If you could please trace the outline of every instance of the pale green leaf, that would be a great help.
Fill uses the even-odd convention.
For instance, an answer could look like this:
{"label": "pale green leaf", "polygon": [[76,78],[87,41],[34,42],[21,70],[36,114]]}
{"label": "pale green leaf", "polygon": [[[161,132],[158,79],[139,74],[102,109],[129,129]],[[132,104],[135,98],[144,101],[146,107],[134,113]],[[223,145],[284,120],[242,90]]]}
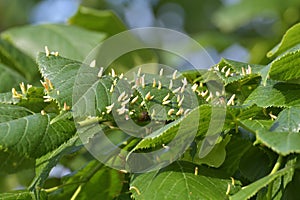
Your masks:
{"label": "pale green leaf", "polygon": [[106,33],[111,36],[126,30],[126,28],[124,24],[116,15],[113,11],[109,10],[97,10],[81,6],[75,14],[74,16],[73,16],[68,20],[70,24],[71,24],[83,27],[92,30]]}
{"label": "pale green leaf", "polygon": [[300,43],[300,37],[299,39],[300,29],[300,24],[298,23],[289,29],[284,35],[280,43],[273,48],[273,49],[268,52],[267,56],[270,57],[278,56],[279,55],[294,47]]}
{"label": "pale green leaf", "polygon": [[13,92],[9,92],[5,93],[0,93],[0,103],[5,104],[15,104],[19,102],[19,99],[13,98],[12,93]]}
{"label": "pale green leaf", "polygon": [[216,25],[224,31],[233,31],[245,24],[250,23],[254,19],[258,17],[269,18],[273,18],[276,11],[277,11],[283,7],[287,7],[289,5],[284,3],[277,0],[244,0],[232,4],[227,6],[223,6],[215,12],[213,20]]}
{"label": "pale green leaf", "polygon": [[20,49],[24,52],[29,55],[33,58],[35,58],[38,52],[45,51],[44,47],[48,45],[50,52],[54,52],[58,51],[62,55],[67,57],[71,59],[79,60],[83,60],[95,46],[105,39],[105,34],[91,31],[78,27],[59,24],[44,24],[42,25],[30,26],[26,26],[14,28],[7,30],[2,33],[2,37],[8,38]]}

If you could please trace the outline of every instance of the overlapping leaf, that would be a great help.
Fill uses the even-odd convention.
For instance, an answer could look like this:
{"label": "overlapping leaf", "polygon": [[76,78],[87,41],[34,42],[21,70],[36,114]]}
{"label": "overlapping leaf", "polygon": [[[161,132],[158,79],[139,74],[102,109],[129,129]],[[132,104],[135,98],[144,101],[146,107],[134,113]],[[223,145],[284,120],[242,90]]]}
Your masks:
{"label": "overlapping leaf", "polygon": [[56,148],[68,139],[73,135],[75,131],[75,127],[73,122],[68,120],[61,120],[55,123],[50,124],[51,118],[54,116],[51,114],[33,114],[28,110],[24,108],[16,106],[5,105],[1,105],[0,116],[1,116],[0,131],[0,145],[2,149],[8,149],[8,150],[19,154],[23,154],[29,157],[39,157]]}
{"label": "overlapping leaf", "polygon": [[[35,64],[33,59],[26,55],[27,52],[25,53],[22,52],[9,42],[7,40],[0,38],[0,62],[11,69],[17,71],[17,73],[12,74],[19,79],[18,74],[19,74],[24,77],[29,81],[37,81],[35,80],[38,76],[38,70],[36,64]],[[0,68],[1,72],[3,69]]]}
{"label": "overlapping leaf", "polygon": [[299,34],[300,32],[300,24],[296,24],[287,31],[284,35],[280,43],[273,48],[273,49],[269,51],[267,55],[268,57],[272,57],[277,56],[283,53],[299,44],[300,44]]}
{"label": "overlapping leaf", "polygon": [[256,194],[260,189],[264,187],[268,184],[275,180],[275,179],[285,175],[286,174],[291,172],[292,170],[293,172],[293,168],[289,167],[287,167],[273,174],[260,179],[257,181],[245,187],[234,195],[230,197],[230,200],[237,200],[244,199],[248,199]]}
{"label": "overlapping leaf", "polygon": [[100,42],[105,39],[106,35],[102,33],[93,32],[79,27],[59,24],[43,24],[45,25],[27,26],[10,29],[2,33],[2,37],[8,38],[20,49],[24,52],[29,55],[30,55],[34,60],[38,52],[43,52],[45,46],[48,46],[49,50],[54,52],[58,51],[60,54],[65,56],[71,59],[80,60],[82,61],[95,46]]}
{"label": "overlapping leaf", "polygon": [[256,104],[257,106],[264,107],[276,106],[277,107],[288,107],[298,105],[300,104],[300,85],[296,84],[281,82],[273,81],[269,80],[271,81],[268,81],[266,86],[260,85],[262,86],[257,87],[248,97],[243,104],[248,105],[252,105]]}
{"label": "overlapping leaf", "polygon": [[[227,59],[222,59],[214,69],[217,69],[216,73],[221,79],[224,83],[226,85],[238,81],[242,82],[246,82],[260,75],[260,71],[262,70],[264,66],[260,65],[250,64],[231,60]],[[242,80],[244,81],[239,81]]]}
{"label": "overlapping leaf", "polygon": [[16,87],[17,87],[19,83],[24,82],[25,82],[25,78],[20,74],[16,71],[8,67],[7,66],[0,63],[0,81],[1,79],[0,86],[0,93],[5,92],[7,92],[11,90],[11,88]]}
{"label": "overlapping leaf", "polygon": [[[63,178],[63,181],[66,186],[62,193],[57,193],[59,192],[54,193],[56,199],[71,199],[71,197],[75,195],[77,199],[112,199],[117,196],[121,192],[122,186],[122,181],[124,181],[124,175],[116,170],[106,167],[103,164],[96,160],[94,160],[89,163],[83,168],[78,171],[72,176],[69,177],[67,176]],[[77,187],[80,187],[79,193],[76,194]]]}
{"label": "overlapping leaf", "polygon": [[297,49],[291,49],[286,53],[285,53],[276,59],[271,63],[269,64],[270,66],[269,76],[271,79],[284,81],[289,80],[296,79],[300,77],[300,73],[298,67],[300,63],[300,52],[299,48],[295,48]]}
{"label": "overlapping leaf", "polygon": [[287,155],[291,153],[300,153],[300,141],[299,126],[299,122],[300,116],[299,118],[300,109],[296,107],[292,107],[284,110],[280,113],[277,119],[269,130],[259,130],[257,136],[258,140],[259,140],[267,146],[272,149],[279,154],[283,155]]}

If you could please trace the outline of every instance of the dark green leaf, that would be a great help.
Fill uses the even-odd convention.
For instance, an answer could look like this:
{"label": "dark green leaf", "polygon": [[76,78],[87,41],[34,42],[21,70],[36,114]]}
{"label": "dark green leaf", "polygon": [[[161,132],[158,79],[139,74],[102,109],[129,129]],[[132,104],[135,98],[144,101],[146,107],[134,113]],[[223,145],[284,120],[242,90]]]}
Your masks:
{"label": "dark green leaf", "polygon": [[294,170],[293,169],[292,167],[287,167],[273,174],[260,179],[257,181],[249,185],[242,188],[242,190],[241,190],[234,195],[230,197],[230,200],[235,200],[248,199],[256,194],[259,190],[267,185],[273,181],[277,178],[281,177],[290,172]]}

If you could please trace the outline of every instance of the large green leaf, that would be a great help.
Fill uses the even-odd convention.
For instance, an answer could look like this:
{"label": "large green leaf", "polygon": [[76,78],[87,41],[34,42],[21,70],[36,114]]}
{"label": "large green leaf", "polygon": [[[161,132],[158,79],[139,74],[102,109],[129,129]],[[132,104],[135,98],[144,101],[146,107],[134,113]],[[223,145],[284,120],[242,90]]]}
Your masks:
{"label": "large green leaf", "polygon": [[[21,107],[5,105],[1,105],[0,116],[1,116],[0,131],[0,145],[2,149],[7,149],[13,152],[26,155],[30,157],[39,157],[56,148],[68,139],[73,135],[75,131],[75,127],[73,122],[69,120],[61,120],[52,124],[49,124],[54,114],[32,114],[27,110]],[[10,112],[14,110],[14,112]]]}
{"label": "large green leaf", "polygon": [[29,55],[33,58],[35,58],[38,52],[45,51],[43,47],[48,46],[49,50],[54,52],[58,51],[60,54],[65,56],[71,59],[80,60],[82,61],[95,46],[105,39],[105,34],[91,31],[78,27],[59,24],[56,25],[52,24],[43,24],[45,25],[27,26],[15,28],[10,29],[2,33],[2,37],[8,38],[20,49],[24,52]]}
{"label": "large green leaf", "polygon": [[248,199],[253,196],[261,189],[276,179],[280,177],[285,175],[285,174],[289,173],[294,170],[292,167],[287,167],[271,175],[266,176],[253,183],[242,188],[242,190],[241,190],[234,195],[230,197],[230,200],[235,200]]}
{"label": "large green leaf", "polygon": [[264,107],[269,107],[273,106],[280,107],[288,107],[298,105],[300,104],[300,85],[296,84],[288,83],[273,81],[269,80],[271,81],[268,81],[266,86],[261,85],[254,90],[248,97],[243,104],[247,105],[251,105],[256,104],[257,106]]}
{"label": "large green leaf", "polygon": [[139,175],[134,175],[132,180],[130,184],[131,192],[133,193],[133,197],[137,200],[146,199],[160,200],[161,199],[214,199],[226,199],[227,195],[226,193],[228,185],[235,187],[231,184],[231,180],[217,178],[213,175],[204,175],[200,170],[198,175],[195,171],[197,166],[193,164],[186,162],[177,162],[159,171],[151,172]]}
{"label": "large green leaf", "polygon": [[[16,73],[11,74],[16,78],[18,77],[16,81],[20,79],[20,77],[17,76],[21,76],[24,77],[29,81],[37,81],[34,79],[38,77],[38,70],[35,63],[33,59],[28,56],[22,52],[9,42],[7,40],[0,38],[0,63],[4,64],[7,67],[11,69],[10,73],[14,72],[12,71],[17,71],[17,73]],[[4,70],[2,69],[0,68],[0,71]]]}
{"label": "large green leaf", "polygon": [[298,23],[289,29],[284,35],[280,43],[271,50],[269,51],[267,55],[268,57],[272,57],[277,56],[283,53],[299,44],[300,44],[300,40],[298,36],[299,36],[300,30],[300,24]]}
{"label": "large green leaf", "polygon": [[126,28],[122,21],[117,17],[113,11],[107,10],[97,10],[85,7],[79,7],[79,8],[75,15],[73,16],[68,20],[70,24],[72,24],[80,26],[91,30],[98,31],[106,33],[110,36],[126,30]]}

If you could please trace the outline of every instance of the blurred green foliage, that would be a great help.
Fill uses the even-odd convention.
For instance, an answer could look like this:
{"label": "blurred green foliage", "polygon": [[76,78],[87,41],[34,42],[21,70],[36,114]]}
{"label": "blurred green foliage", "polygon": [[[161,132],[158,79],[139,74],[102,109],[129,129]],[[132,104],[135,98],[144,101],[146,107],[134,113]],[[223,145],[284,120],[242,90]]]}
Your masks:
{"label": "blurred green foliage", "polygon": [[[288,0],[284,1],[276,0],[241,0],[237,1],[215,0],[183,1],[179,0],[160,0],[156,1],[152,1],[154,17],[157,16],[159,10],[167,4],[172,4],[180,6],[184,12],[184,30],[206,47],[211,47],[221,52],[234,43],[239,44],[247,49],[250,54],[250,63],[266,64],[270,61],[265,57],[267,51],[279,41],[281,36],[286,30],[299,21],[300,15],[300,1],[296,0]],[[40,0],[28,0],[24,1],[18,0],[0,0],[0,11],[1,15],[0,22],[0,31],[13,26],[29,23],[29,18],[31,10]],[[80,4],[97,9],[115,9],[110,1],[100,0],[82,0]],[[127,6],[135,1],[119,1],[126,6]],[[120,10],[116,11],[120,14]]]}

